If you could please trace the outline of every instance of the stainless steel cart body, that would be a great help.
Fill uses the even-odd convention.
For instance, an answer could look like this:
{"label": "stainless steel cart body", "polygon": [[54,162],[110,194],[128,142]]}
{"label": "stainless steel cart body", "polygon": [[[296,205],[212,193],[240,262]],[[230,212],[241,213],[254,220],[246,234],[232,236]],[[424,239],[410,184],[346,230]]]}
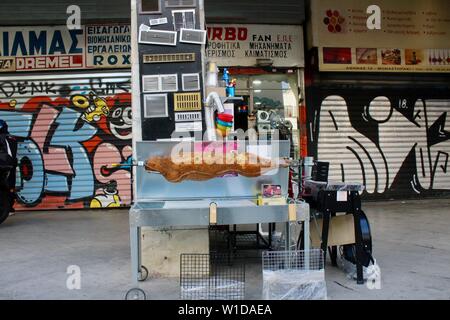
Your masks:
{"label": "stainless steel cart body", "polygon": [[[140,243],[142,227],[152,227],[164,229],[216,225],[271,223],[285,223],[289,233],[289,222],[300,221],[305,221],[305,250],[309,250],[309,206],[305,204],[291,204],[268,206],[258,206],[256,195],[260,193],[262,184],[282,185],[282,195],[287,198],[289,168],[281,167],[256,178],[250,178],[235,175],[215,178],[205,181],[185,181],[178,183],[172,183],[166,180],[162,175],[147,172],[144,167],[144,161],[153,156],[169,156],[174,148],[197,151],[201,148],[205,149],[209,143],[201,142],[165,142],[136,142],[136,158],[138,164],[135,174],[135,201],[130,210],[130,234],[132,265],[132,277],[136,284],[140,277],[141,267],[141,247]],[[254,153],[275,160],[289,157],[289,141],[269,141],[247,142],[233,142],[232,148]],[[217,141],[215,147],[221,147]]]}

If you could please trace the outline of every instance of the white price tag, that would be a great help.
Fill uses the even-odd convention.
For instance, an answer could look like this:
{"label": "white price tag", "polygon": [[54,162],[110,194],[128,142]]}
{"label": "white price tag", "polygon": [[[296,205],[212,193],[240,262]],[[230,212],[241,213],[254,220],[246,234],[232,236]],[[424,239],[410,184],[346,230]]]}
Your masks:
{"label": "white price tag", "polygon": [[168,20],[165,16],[164,18],[154,19],[150,19],[149,22],[151,26],[159,25],[163,24],[167,24],[168,22]]}
{"label": "white price tag", "polygon": [[175,131],[178,132],[200,131],[202,131],[202,122],[183,122],[179,123],[176,123],[175,126]]}
{"label": "white price tag", "polygon": [[337,194],[337,201],[340,202],[346,202],[347,200],[347,191],[338,191]]}

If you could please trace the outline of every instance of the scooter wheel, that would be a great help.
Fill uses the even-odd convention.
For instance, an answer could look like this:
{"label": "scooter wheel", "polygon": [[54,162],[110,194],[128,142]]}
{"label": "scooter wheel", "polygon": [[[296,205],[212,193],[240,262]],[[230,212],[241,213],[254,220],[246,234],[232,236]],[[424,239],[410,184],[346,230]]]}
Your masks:
{"label": "scooter wheel", "polygon": [[148,270],[145,266],[141,266],[141,269],[139,275],[139,279],[137,280],[141,281],[145,281],[148,277],[149,273]]}
{"label": "scooter wheel", "polygon": [[128,291],[125,296],[125,300],[146,300],[146,296],[145,292],[141,289],[137,288],[133,288]]}

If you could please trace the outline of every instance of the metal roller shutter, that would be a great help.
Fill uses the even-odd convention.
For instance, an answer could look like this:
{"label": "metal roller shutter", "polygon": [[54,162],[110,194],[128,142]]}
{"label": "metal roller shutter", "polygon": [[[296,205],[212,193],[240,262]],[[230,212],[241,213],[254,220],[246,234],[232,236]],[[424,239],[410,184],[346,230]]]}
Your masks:
{"label": "metal roller shutter", "polygon": [[450,110],[450,82],[430,83],[418,81],[393,82],[383,81],[368,83],[353,80],[345,82],[336,81],[310,87],[307,91],[309,152],[319,160],[330,162],[329,178],[333,180],[364,183],[367,189],[364,194],[365,198],[379,199],[436,196],[450,193],[450,120],[446,117]]}
{"label": "metal roller shutter", "polygon": [[[0,0],[0,21],[2,25],[16,26],[21,25],[64,25],[69,16],[66,12],[68,6],[76,5],[80,7],[83,24],[93,23],[126,22],[130,21],[131,8],[129,0],[55,0],[40,1],[32,0],[20,0],[20,6],[17,0]],[[269,24],[284,24],[288,25],[303,24],[305,17],[305,0],[285,0],[276,2],[271,0],[259,0],[256,7],[254,0],[232,0],[226,1],[204,0],[206,19],[208,23]],[[254,14],[256,8],[258,14]],[[14,11],[14,15],[9,14]]]}
{"label": "metal roller shutter", "polygon": [[79,73],[27,74],[0,78],[0,118],[8,122],[11,134],[15,136],[19,143],[18,156],[20,177],[23,187],[18,193],[17,209],[22,210],[127,206],[131,203],[131,167],[110,168],[112,163],[128,164],[131,160],[131,109],[130,72],[111,72],[109,73]]}
{"label": "metal roller shutter", "polygon": [[42,1],[30,0],[1,0],[0,5],[0,23],[5,26],[36,25],[65,25],[70,15],[66,12],[68,7],[74,5],[80,6],[81,14],[81,19],[83,24],[95,23],[126,22],[130,22],[130,1],[126,0],[79,0],[75,1],[71,0],[46,0]]}
{"label": "metal roller shutter", "polygon": [[[58,25],[65,24],[69,15],[65,12],[70,5],[78,5],[81,10],[81,17],[84,24],[92,23],[129,22],[131,13],[130,0],[76,0],[48,0],[44,1],[28,0],[20,0],[20,6],[17,0],[0,0],[0,18],[1,24],[14,26],[23,25]],[[205,0],[205,11],[207,23],[222,23],[259,24],[263,23],[270,24],[302,24],[305,19],[305,1],[299,0],[285,0],[281,1],[261,0],[255,5],[255,0],[231,0],[227,1]],[[254,14],[256,9],[259,14]]]}

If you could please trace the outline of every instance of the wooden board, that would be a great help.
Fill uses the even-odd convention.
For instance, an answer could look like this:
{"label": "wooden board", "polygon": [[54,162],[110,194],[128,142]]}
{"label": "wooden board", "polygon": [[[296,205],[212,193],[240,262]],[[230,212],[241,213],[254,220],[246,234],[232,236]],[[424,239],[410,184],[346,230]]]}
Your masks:
{"label": "wooden board", "polygon": [[[351,244],[355,243],[355,235],[354,222],[353,215],[341,215],[332,218],[330,222],[329,234],[328,235],[328,246],[340,245]],[[319,231],[317,228],[316,223],[312,220],[310,224],[310,233],[313,247],[318,248],[320,247],[321,243],[322,226],[323,220],[321,219],[317,219],[317,223],[319,227]]]}

